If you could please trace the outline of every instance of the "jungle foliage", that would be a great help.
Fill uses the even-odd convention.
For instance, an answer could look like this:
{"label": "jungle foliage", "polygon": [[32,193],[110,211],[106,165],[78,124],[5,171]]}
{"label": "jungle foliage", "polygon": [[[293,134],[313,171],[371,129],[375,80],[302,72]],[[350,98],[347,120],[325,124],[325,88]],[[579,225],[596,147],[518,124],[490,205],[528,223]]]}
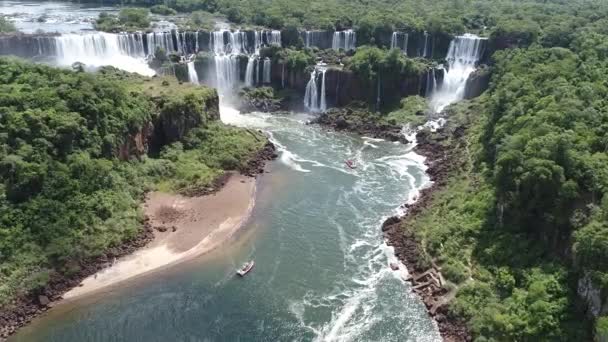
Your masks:
{"label": "jungle foliage", "polygon": [[[182,191],[205,186],[224,170],[240,168],[265,142],[264,137],[221,124],[217,119],[217,95],[214,89],[188,85],[165,79],[149,79],[107,68],[95,74],[53,68],[0,58],[0,305],[25,292],[44,287],[53,272],[68,274],[77,271],[78,260],[96,255],[133,237],[141,230],[143,217],[139,207],[144,191],[157,188],[170,191]],[[135,141],[145,145],[146,135],[150,141],[150,152],[158,151],[150,156]]]}
{"label": "jungle foliage", "polygon": [[[458,143],[460,167],[456,167],[446,186],[434,194],[429,207],[406,228],[414,232],[422,244],[426,262],[439,264],[457,294],[450,311],[457,317],[464,317],[479,341],[567,341],[592,339],[581,309],[585,305],[576,295],[577,281],[587,275],[604,295],[608,289],[608,158],[608,87],[604,79],[607,71],[605,43],[608,37],[604,18],[563,36],[546,36],[528,47],[497,51],[493,57],[493,74],[490,88],[482,98],[456,105],[448,110],[452,123],[470,127],[465,140]],[[599,318],[596,323],[595,334],[606,335],[606,318]]]}
{"label": "jungle foliage", "polygon": [[122,8],[117,16],[106,12],[100,13],[98,18],[95,23],[95,27],[97,30],[109,32],[117,32],[139,30],[146,30],[150,25],[149,10],[142,8]]}

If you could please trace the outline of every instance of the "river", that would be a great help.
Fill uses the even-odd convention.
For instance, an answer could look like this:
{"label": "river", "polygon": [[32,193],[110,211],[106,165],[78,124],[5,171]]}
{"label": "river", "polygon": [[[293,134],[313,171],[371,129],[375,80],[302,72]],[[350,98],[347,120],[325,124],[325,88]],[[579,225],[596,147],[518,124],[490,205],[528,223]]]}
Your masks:
{"label": "river", "polygon": [[[422,303],[402,279],[404,273],[390,270],[389,261],[394,258],[392,250],[383,243],[380,228],[383,219],[395,213],[398,206],[410,199],[427,180],[420,158],[408,146],[332,132],[305,123],[310,117],[305,114],[278,116],[262,114],[241,115],[228,108],[222,108],[222,119],[229,123],[262,129],[270,135],[280,151],[279,160],[270,166],[270,173],[261,176],[253,215],[232,244],[197,261],[140,281],[135,284],[51,312],[20,332],[13,341],[353,341],[436,341],[440,338]],[[243,279],[234,276],[235,268],[248,259],[256,259],[256,269]],[[359,167],[355,170],[344,168],[343,160],[347,158],[355,159]]]}
{"label": "river", "polygon": [[[413,152],[413,146],[330,131],[318,126],[306,124],[312,115],[301,113],[274,115],[256,113],[243,115],[228,107],[221,107],[221,118],[225,123],[264,130],[279,149],[279,159],[268,166],[270,172],[260,177],[252,215],[229,244],[198,259],[136,280],[107,292],[57,306],[12,337],[11,341],[407,341],[441,341],[436,325],[428,315],[423,304],[403,279],[407,273],[403,270],[393,271],[388,265],[395,260],[392,249],[384,243],[380,227],[384,219],[399,212],[399,205],[414,199],[422,187],[428,184],[423,158]],[[28,31],[57,27],[64,33],[91,29],[89,18],[105,8],[53,2],[0,1],[0,13],[9,13],[19,28]],[[71,57],[84,58],[91,51],[97,54],[87,61],[121,61],[116,66],[134,70],[147,70],[142,49],[132,56],[127,54],[116,36],[99,34],[95,44],[103,43],[104,49],[85,47],[88,38],[70,34],[53,39],[57,65],[71,65]],[[461,37],[450,48],[450,68],[446,73],[446,93],[437,92],[431,100],[437,109],[461,98],[465,81],[475,64],[462,56],[479,56],[479,38]],[[234,269],[251,258],[257,262],[254,271],[244,278],[235,278]],[[34,18],[45,12],[59,24],[46,26]],[[345,167],[344,159],[354,159],[358,167],[353,170]],[[216,57],[216,65],[231,59],[222,54]]]}

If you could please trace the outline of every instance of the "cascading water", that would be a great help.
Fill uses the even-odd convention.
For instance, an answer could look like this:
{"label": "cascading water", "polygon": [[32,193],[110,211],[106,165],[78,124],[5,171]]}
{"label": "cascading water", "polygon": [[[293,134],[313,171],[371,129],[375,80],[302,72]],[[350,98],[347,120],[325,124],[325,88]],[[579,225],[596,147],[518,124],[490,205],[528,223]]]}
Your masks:
{"label": "cascading water", "polygon": [[407,52],[409,36],[407,33],[399,32],[394,32],[392,33],[391,42],[391,49],[399,49],[407,55]]}
{"label": "cascading water", "polygon": [[338,49],[351,50],[355,49],[356,41],[356,33],[352,30],[347,30],[343,31],[338,31],[334,32],[333,36],[332,45],[332,49]]}
{"label": "cascading water", "polygon": [[246,68],[245,79],[245,84],[247,87],[251,87],[255,85],[254,76],[257,56],[253,55],[249,56],[248,61]]}
{"label": "cascading water", "polygon": [[270,46],[271,45],[276,45],[280,46],[281,44],[281,32],[277,30],[274,30],[270,31],[262,31],[262,34],[264,39],[264,43]]}
{"label": "cascading water", "polygon": [[271,61],[269,58],[265,58],[264,60],[263,67],[263,83],[268,84],[271,82]]}
{"label": "cascading water", "polygon": [[170,32],[152,32],[146,34],[146,39],[148,50],[148,55],[153,55],[159,48],[163,50],[167,53],[174,51],[174,46],[172,36]]}
{"label": "cascading water", "polygon": [[[243,32],[233,32],[225,30],[211,32],[211,43],[214,54],[216,77],[216,86],[220,95],[226,95],[235,87],[239,81],[239,69],[238,56],[242,51],[246,51],[245,45],[246,40]],[[228,38],[228,44],[225,39],[226,35]]]}
{"label": "cascading water", "polygon": [[316,69],[311,72],[311,76],[309,82],[308,82],[305,90],[304,103],[305,107],[309,110],[315,112],[319,110],[318,103],[318,94],[316,81],[317,75],[317,71]]}
{"label": "cascading water", "polygon": [[431,57],[431,54],[429,50],[430,46],[429,43],[430,35],[425,30],[424,35],[424,46],[422,54],[422,57],[427,58]]}
{"label": "cascading water", "polygon": [[143,45],[136,41],[128,39],[130,36],[122,34],[113,34],[100,32],[92,34],[70,34],[54,37],[56,60],[59,65],[69,66],[76,62],[84,63],[86,66],[95,67],[110,65],[131,72],[136,72],[140,74],[150,76],[154,75],[154,71],[150,69],[144,59],[144,54]]}
{"label": "cascading water", "polygon": [[451,41],[446,59],[449,67],[446,68],[442,84],[436,89],[432,93],[430,101],[432,110],[437,113],[442,111],[445,107],[464,98],[466,82],[471,73],[474,71],[482,54],[486,39],[470,34],[456,37]]}
{"label": "cascading water", "polygon": [[187,63],[188,73],[189,82],[195,84],[199,84],[199,81],[197,72],[194,65],[194,61],[191,61]]}
{"label": "cascading water", "polygon": [[[317,66],[311,73],[310,79],[306,87],[304,99],[304,104],[307,109],[312,112],[323,112],[327,110],[326,91],[325,82],[326,68]],[[321,89],[320,94],[318,88],[317,79],[321,74]]]}
{"label": "cascading water", "polygon": [[323,34],[323,32],[319,31],[305,31],[304,34],[304,40],[305,46],[306,48],[315,47],[321,47],[321,38]]}
{"label": "cascading water", "polygon": [[325,78],[326,74],[326,69],[322,69],[321,71],[322,75],[322,79],[321,92],[320,97],[321,95],[320,102],[320,109],[323,113],[324,112],[327,110],[326,97]]}

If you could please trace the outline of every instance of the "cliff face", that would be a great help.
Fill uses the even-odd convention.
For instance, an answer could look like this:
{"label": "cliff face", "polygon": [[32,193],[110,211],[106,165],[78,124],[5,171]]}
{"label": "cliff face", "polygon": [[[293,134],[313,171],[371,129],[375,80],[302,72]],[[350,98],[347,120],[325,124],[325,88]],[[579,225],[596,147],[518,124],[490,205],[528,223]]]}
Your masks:
{"label": "cliff face", "polygon": [[465,99],[470,99],[478,96],[482,94],[489,86],[491,75],[491,71],[490,67],[484,66],[480,66],[477,70],[470,75],[466,82],[465,89]]}
{"label": "cliff face", "polygon": [[[325,80],[326,97],[329,105],[338,107],[345,106],[354,101],[361,101],[371,103],[375,103],[377,98],[378,84],[374,82],[373,84],[360,78],[351,71],[343,69],[329,67],[326,72]],[[381,104],[385,104],[393,100],[412,95],[424,95],[424,90],[426,86],[426,75],[427,71],[419,74],[401,78],[397,80],[381,80],[380,85],[380,92]],[[303,95],[311,76],[310,72],[302,71],[288,71],[282,72],[282,66],[279,64],[273,64],[271,77],[272,81],[272,85],[279,89],[283,87],[293,89]],[[320,76],[318,76],[317,85],[320,89],[322,81]]]}
{"label": "cliff face", "polygon": [[579,278],[577,292],[580,298],[582,298],[587,305],[587,312],[591,318],[595,319],[599,317],[608,314],[608,301],[605,294],[603,294],[599,286],[595,284],[589,274],[585,274],[580,280]]}
{"label": "cliff face", "polygon": [[144,155],[150,153],[156,154],[164,146],[180,140],[194,128],[204,126],[208,121],[220,120],[219,109],[219,98],[216,92],[201,87],[202,91],[194,90],[184,92],[170,98],[160,97],[155,99],[157,112],[152,121],[146,123],[136,132],[127,136],[124,142],[117,147],[115,154],[120,160],[128,160],[134,158],[139,158]]}

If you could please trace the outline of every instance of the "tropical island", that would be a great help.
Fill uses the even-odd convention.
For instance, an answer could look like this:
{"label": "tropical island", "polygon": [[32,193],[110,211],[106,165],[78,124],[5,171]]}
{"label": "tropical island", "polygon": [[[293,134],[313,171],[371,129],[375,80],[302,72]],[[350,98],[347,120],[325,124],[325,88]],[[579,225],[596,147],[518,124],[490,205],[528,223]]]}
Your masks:
{"label": "tropical island", "polygon": [[[413,151],[425,157],[431,181],[414,200],[403,203],[403,215],[391,217],[381,226],[382,234],[410,275],[406,277],[446,341],[602,341],[608,337],[607,299],[608,213],[608,116],[604,99],[608,90],[605,78],[608,5],[592,1],[415,1],[352,3],[337,1],[174,1],[153,3],[134,0],[116,14],[100,13],[94,27],[109,46],[117,45],[112,54],[142,60],[142,67],[158,75],[149,79],[112,68],[86,65],[64,57],[72,71],[9,59],[1,59],[0,133],[2,170],[0,235],[1,275],[0,308],[24,297],[38,311],[50,285],[69,279],[72,288],[97,270],[81,268],[103,255],[106,264],[123,245],[129,253],[151,241],[153,227],[164,226],[148,208],[159,208],[149,201],[167,195],[197,197],[230,186],[225,173],[255,175],[274,154],[266,136],[256,130],[226,125],[220,121],[220,100],[245,113],[311,112],[316,116],[309,123],[329,130],[416,146]],[[65,55],[70,44],[81,44],[82,35],[8,34],[0,36],[0,52],[30,59]],[[160,31],[154,29],[155,15],[174,22],[175,29]],[[15,25],[0,16],[0,32],[13,32]],[[83,287],[97,286],[90,276]],[[287,162],[311,162],[295,156]],[[68,289],[54,293],[59,299]]]}

